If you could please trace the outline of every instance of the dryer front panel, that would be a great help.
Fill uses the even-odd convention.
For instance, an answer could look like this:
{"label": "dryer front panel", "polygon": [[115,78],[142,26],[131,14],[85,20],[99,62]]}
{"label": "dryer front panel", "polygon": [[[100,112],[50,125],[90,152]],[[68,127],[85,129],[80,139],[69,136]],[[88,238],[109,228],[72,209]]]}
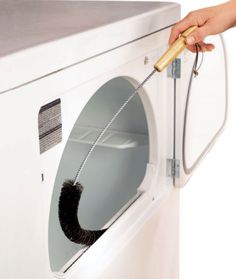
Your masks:
{"label": "dryer front panel", "polygon": [[[97,78],[93,79],[70,90],[61,95],[62,131],[63,137],[60,148],[60,159],[57,163],[58,168],[48,173],[47,167],[53,155],[53,148],[43,154],[42,161],[45,171],[45,175],[51,182],[51,200],[48,200],[50,209],[48,238],[49,258],[52,272],[68,277],[75,272],[83,276],[92,272],[87,268],[95,259],[105,260],[105,254],[110,253],[111,260],[119,242],[119,249],[125,249],[123,245],[126,238],[128,239],[133,233],[138,233],[155,212],[161,203],[163,198],[172,188],[172,179],[166,176],[166,158],[172,154],[173,146],[173,86],[166,80],[166,73],[155,75],[140,91],[122,112],[101,140],[89,159],[80,177],[84,190],[79,206],[78,217],[82,226],[86,229],[108,229],[97,242],[90,247],[73,243],[64,234],[60,226],[58,216],[58,206],[61,188],[65,179],[74,179],[76,173],[88,151],[98,135],[114,114],[140,83],[153,70],[153,63],[160,55],[165,47],[152,51],[145,56],[139,58]],[[150,63],[145,63],[148,56]],[[136,253],[134,248],[131,253]]]}
{"label": "dryer front panel", "polygon": [[[165,196],[172,190],[173,180],[166,175],[166,159],[172,157],[173,147],[173,84],[166,79],[166,72],[153,76],[117,121],[104,142],[97,147],[87,166],[88,175],[84,172],[85,195],[81,199],[81,219],[84,227],[93,228],[109,227],[106,233],[88,249],[84,249],[71,243],[63,234],[59,226],[57,213],[58,195],[63,179],[74,177],[76,170],[84,155],[93,141],[95,135],[136,86],[153,70],[154,63],[167,47],[168,31],[164,30],[87,61],[73,66],[0,95],[1,134],[1,156],[0,160],[2,183],[10,186],[1,188],[1,218],[8,230],[1,232],[1,241],[2,251],[7,251],[3,257],[4,261],[3,267],[0,271],[1,277],[18,278],[71,278],[79,276],[83,278],[92,274],[91,266],[98,261],[97,268],[110,258],[112,262],[119,250],[126,254],[127,243],[133,235],[141,233],[143,226],[148,232],[150,223],[152,228],[158,229],[161,216],[148,222],[157,212]],[[45,135],[51,135],[53,141],[53,131],[58,128],[57,138],[53,144],[41,149],[40,142]],[[177,222],[171,222],[172,228],[168,234],[167,242],[175,233]],[[169,259],[167,254],[164,259],[172,266],[177,264],[177,260]],[[41,127],[45,120],[42,116],[43,111],[47,113],[47,119],[49,126]],[[138,253],[138,244],[130,253],[134,256]],[[155,252],[161,257],[163,253],[161,246]],[[159,261],[157,269],[162,271],[162,265]],[[15,212],[21,214],[20,220]],[[145,252],[140,259],[146,258]],[[168,229],[170,224],[163,226]],[[15,269],[10,267],[15,263]]]}

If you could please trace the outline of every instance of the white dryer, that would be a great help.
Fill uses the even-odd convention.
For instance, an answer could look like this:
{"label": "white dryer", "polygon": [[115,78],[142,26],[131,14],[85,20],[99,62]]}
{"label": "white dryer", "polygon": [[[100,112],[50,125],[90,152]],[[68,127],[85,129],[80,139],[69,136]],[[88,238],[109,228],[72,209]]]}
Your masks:
{"label": "white dryer", "polygon": [[107,228],[106,232],[90,247],[75,244],[65,237],[58,220],[58,205],[60,192],[64,179],[73,178],[85,155],[99,133],[116,111],[144,78],[151,72],[156,61],[167,48],[170,28],[180,17],[180,7],[177,3],[157,2],[122,2],[26,1],[22,2],[0,2],[0,126],[1,130],[0,145],[0,217],[1,221],[0,238],[0,279],[73,279],[77,278],[110,279],[178,279],[178,243],[179,187],[183,186],[198,164],[215,141],[225,123],[227,106],[225,54],[222,39],[218,37],[211,38],[217,49],[205,55],[198,77],[190,79],[195,55],[186,50],[168,69],[152,77],[123,111],[91,155],[80,179],[85,187],[80,203],[79,219],[83,227],[91,229]]}

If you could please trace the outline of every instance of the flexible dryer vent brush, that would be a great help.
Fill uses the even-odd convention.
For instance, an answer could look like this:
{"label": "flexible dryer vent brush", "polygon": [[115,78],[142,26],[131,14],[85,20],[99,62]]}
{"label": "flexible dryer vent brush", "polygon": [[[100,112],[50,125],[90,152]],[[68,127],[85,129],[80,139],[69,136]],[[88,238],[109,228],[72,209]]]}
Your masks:
{"label": "flexible dryer vent brush", "polygon": [[[196,26],[192,26],[180,35],[180,36],[174,43],[163,55],[156,63],[153,68],[155,68],[146,78],[135,90],[115,114],[99,135],[88,152],[83,161],[76,175],[74,180],[66,180],[63,184],[61,191],[59,202],[59,219],[61,227],[64,233],[69,240],[76,243],[91,246],[107,229],[97,230],[86,230],[81,227],[77,216],[81,195],[83,190],[83,186],[78,182],[81,173],[89,157],[93,151],[97,144],[114,121],[120,113],[126,106],[130,101],[139,91],[143,86],[153,75],[156,71],[161,72],[183,51],[186,46],[185,42],[185,38],[195,31],[197,27]],[[196,47],[197,51],[199,49]]]}

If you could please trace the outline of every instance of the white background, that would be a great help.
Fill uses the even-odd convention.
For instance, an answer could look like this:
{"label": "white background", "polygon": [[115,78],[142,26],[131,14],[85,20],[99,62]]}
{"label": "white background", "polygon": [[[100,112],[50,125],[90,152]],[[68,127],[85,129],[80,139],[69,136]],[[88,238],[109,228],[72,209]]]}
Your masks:
{"label": "white background", "polygon": [[[180,279],[236,279],[236,178],[236,89],[236,28],[224,33],[228,60],[229,99],[228,118],[225,130],[218,140],[216,144],[195,172],[193,176],[185,187],[181,191],[180,214]],[[175,0],[182,5],[182,17],[192,10],[214,5],[223,2],[218,0],[199,0],[195,1],[185,0]]]}
{"label": "white background", "polygon": [[[225,130],[211,151],[206,157],[194,174],[184,189],[181,190],[181,194],[180,237],[180,279],[236,279],[236,178],[236,89],[236,28],[224,33],[228,59],[229,100],[228,119]],[[177,0],[182,6],[182,17],[192,10],[222,3],[222,1],[207,0],[205,1],[185,1]]]}

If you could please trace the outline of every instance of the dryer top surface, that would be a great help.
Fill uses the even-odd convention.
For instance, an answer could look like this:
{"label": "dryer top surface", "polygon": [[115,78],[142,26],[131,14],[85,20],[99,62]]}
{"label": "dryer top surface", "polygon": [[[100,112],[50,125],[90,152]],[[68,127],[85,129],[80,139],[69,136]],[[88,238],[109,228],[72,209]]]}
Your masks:
{"label": "dryer top surface", "polygon": [[[15,86],[68,66],[99,54],[166,27],[174,23],[179,18],[179,5],[175,3],[161,2],[118,2],[112,1],[108,2],[92,1],[4,1],[0,3],[0,71],[12,70],[17,68],[26,69],[30,61],[31,64],[31,74],[27,74],[28,77],[7,85],[4,89]],[[16,77],[24,73],[19,73],[12,72]],[[33,70],[36,66],[32,65],[32,60],[37,66],[37,70]],[[43,64],[40,60],[45,60]],[[0,88],[0,93],[3,89],[4,88]]]}
{"label": "dryer top surface", "polygon": [[[69,1],[71,2],[61,1],[23,2],[0,2],[0,56],[4,56],[16,51],[61,38],[88,31],[92,29],[111,24],[129,18],[155,10],[160,12],[174,6],[174,3],[154,2],[85,2]],[[159,28],[166,26],[167,23],[163,22]]]}

